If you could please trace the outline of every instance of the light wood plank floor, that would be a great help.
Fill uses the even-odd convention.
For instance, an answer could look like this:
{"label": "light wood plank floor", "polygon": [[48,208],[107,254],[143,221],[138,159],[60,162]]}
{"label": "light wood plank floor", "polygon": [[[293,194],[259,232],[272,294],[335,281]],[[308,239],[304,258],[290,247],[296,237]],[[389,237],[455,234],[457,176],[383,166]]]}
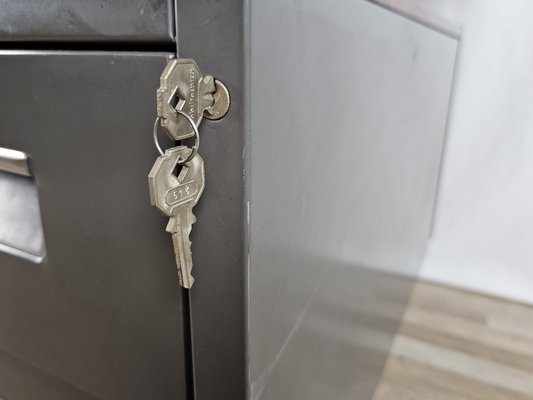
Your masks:
{"label": "light wood plank floor", "polygon": [[385,368],[382,379],[373,400],[533,400],[533,307],[429,283],[419,282],[416,286]]}

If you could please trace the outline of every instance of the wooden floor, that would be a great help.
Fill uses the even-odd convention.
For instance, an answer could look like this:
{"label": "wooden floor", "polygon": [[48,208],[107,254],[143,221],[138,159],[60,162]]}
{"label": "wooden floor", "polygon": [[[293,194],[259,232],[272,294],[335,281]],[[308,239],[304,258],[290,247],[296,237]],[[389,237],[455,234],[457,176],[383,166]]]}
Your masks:
{"label": "wooden floor", "polygon": [[533,307],[459,290],[422,282],[417,284],[409,306],[404,316],[400,331],[396,338],[381,381],[373,400],[533,400]]}

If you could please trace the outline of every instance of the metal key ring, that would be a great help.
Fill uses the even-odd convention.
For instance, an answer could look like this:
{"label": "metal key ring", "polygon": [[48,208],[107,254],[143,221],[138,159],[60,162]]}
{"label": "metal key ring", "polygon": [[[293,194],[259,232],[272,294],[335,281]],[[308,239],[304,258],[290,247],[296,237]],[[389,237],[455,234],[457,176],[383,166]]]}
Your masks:
{"label": "metal key ring", "polygon": [[[191,148],[191,152],[187,158],[183,161],[178,161],[178,165],[183,165],[187,163],[193,159],[196,155],[198,151],[200,143],[200,137],[199,133],[198,128],[191,116],[184,111],[175,109],[174,111],[178,114],[184,116],[188,121],[193,129],[196,138],[194,146]],[[156,148],[160,154],[160,155],[164,155],[164,152],[159,144],[157,137],[161,119],[160,117],[157,117],[154,123],[153,132],[153,137]]]}
{"label": "metal key ring", "polygon": [[164,153],[161,147],[158,142],[158,138],[157,138],[159,126],[160,126],[160,121],[161,121],[160,117],[157,117],[154,123],[153,130],[153,138],[156,148],[160,154],[160,155],[164,155]]}

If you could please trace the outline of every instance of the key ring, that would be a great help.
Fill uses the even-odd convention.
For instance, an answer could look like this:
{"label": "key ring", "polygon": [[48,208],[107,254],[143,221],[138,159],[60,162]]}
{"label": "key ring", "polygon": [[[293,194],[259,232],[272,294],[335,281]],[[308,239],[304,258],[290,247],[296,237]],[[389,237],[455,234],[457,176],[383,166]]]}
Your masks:
{"label": "key ring", "polygon": [[[186,164],[194,158],[197,154],[200,143],[200,137],[199,133],[198,128],[191,116],[187,113],[181,110],[175,109],[174,110],[177,114],[181,115],[187,119],[193,129],[196,138],[194,146],[191,148],[191,152],[189,156],[183,161],[178,161],[178,165],[182,165]],[[154,123],[153,132],[153,137],[156,148],[160,154],[160,155],[164,155],[164,152],[159,144],[157,137],[161,119],[158,115]]]}

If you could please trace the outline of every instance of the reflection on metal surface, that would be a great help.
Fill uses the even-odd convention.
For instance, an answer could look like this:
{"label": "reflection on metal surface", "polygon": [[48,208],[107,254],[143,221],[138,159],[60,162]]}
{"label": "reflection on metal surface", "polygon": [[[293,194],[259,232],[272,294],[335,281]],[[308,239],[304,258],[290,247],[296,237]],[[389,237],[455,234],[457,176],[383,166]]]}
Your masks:
{"label": "reflection on metal surface", "polygon": [[25,176],[31,176],[31,172],[29,166],[29,156],[25,153],[21,151],[0,147],[0,170],[3,171]]}
{"label": "reflection on metal surface", "polygon": [[44,239],[37,191],[35,180],[29,177],[16,175],[0,171],[0,251],[36,263],[40,263],[45,255]]}
{"label": "reflection on metal surface", "polygon": [[428,236],[448,108],[457,41],[365,1],[335,0],[335,6],[320,0],[297,2],[275,0],[251,3],[251,142],[250,215],[251,221],[249,291],[249,380],[252,400],[307,399],[370,400],[409,295],[412,279],[419,267]]}
{"label": "reflection on metal surface", "polygon": [[[290,312],[277,312],[283,326],[292,319],[292,325],[275,355],[271,357],[268,365],[252,386],[253,399],[285,399],[287,394],[298,394],[304,399],[371,399],[378,378],[388,355],[389,349],[400,321],[414,281],[411,278],[360,266],[349,265],[326,260],[320,265],[310,261],[302,270],[309,269],[316,272],[314,286],[302,286],[292,293],[292,306],[285,304]],[[272,329],[273,341],[266,346],[270,349],[280,333]],[[273,261],[282,258],[290,260],[288,253],[277,257],[272,255]],[[292,265],[296,265],[298,257],[294,257]],[[301,307],[296,306],[301,300]],[[264,323],[260,328],[265,329]]]}

